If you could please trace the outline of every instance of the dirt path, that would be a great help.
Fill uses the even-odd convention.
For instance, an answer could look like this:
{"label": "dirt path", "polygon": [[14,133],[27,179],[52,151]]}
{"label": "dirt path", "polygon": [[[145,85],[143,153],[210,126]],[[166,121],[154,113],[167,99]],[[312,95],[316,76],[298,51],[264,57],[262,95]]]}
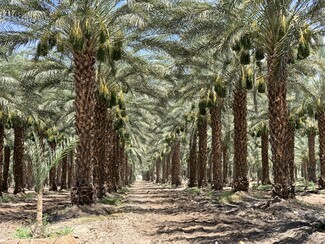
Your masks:
{"label": "dirt path", "polygon": [[[96,235],[82,234],[78,236],[83,243],[94,243],[95,238],[100,243],[137,243],[141,244],[152,243],[255,243],[325,243],[325,233],[320,232],[312,224],[316,217],[324,216],[324,209],[312,206],[304,207],[296,203],[280,202],[265,210],[252,207],[260,204],[261,200],[242,193],[237,194],[232,203],[223,203],[210,199],[205,195],[190,194],[182,189],[172,189],[145,182],[136,182],[132,187],[127,195],[127,200],[122,212],[94,227]],[[98,232],[101,228],[102,232]]]}
{"label": "dirt path", "polygon": [[[69,192],[52,194],[46,196],[45,212],[49,214],[49,221],[53,230],[68,227],[74,229],[72,234],[79,243],[97,244],[106,243],[124,244],[185,243],[281,243],[285,244],[290,243],[325,243],[325,223],[324,194],[310,194],[306,196],[300,196],[295,200],[276,203],[265,209],[260,207],[270,199],[269,193],[260,192],[225,194],[225,191],[213,193],[208,190],[199,192],[195,190],[186,191],[182,188],[173,189],[169,187],[141,181],[135,183],[125,195],[124,202],[121,207],[113,207],[109,205],[101,204],[91,207],[83,207],[69,206]],[[0,204],[0,241],[12,239],[12,231],[26,222],[26,218],[33,218],[34,200],[27,202],[20,202],[13,204]]]}

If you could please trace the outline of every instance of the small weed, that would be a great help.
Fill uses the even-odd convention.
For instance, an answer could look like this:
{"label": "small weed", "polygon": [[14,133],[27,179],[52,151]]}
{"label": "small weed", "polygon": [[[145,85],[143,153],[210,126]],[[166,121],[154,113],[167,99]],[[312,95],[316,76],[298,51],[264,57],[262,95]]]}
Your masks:
{"label": "small weed", "polygon": [[0,197],[0,203],[7,203],[12,202],[13,198],[9,195],[6,194]]}
{"label": "small weed", "polygon": [[219,202],[224,203],[235,202],[239,200],[239,196],[235,195],[233,191],[225,191],[220,195],[219,195],[217,199],[218,199]]}
{"label": "small weed", "polygon": [[188,194],[192,196],[196,196],[200,195],[201,191],[201,189],[197,187],[188,187],[190,188],[186,188],[185,190]]}
{"label": "small weed", "polygon": [[310,181],[308,185],[308,188],[313,191],[316,190],[316,186],[314,182]]}
{"label": "small weed", "polygon": [[214,190],[210,187],[212,186],[208,186],[205,190],[205,194],[206,198],[210,199],[211,201],[213,199],[215,191],[214,193]]}
{"label": "small weed", "polygon": [[164,183],[163,188],[168,189],[172,189],[173,188],[171,184],[165,184]]}
{"label": "small weed", "polygon": [[26,199],[33,199],[35,196],[35,194],[33,193],[28,193],[23,197]]}
{"label": "small weed", "polygon": [[130,191],[129,190],[127,187],[122,187],[122,188],[118,190],[118,193],[123,194],[125,194]]}
{"label": "small weed", "polygon": [[115,197],[108,197],[102,198],[98,201],[103,204],[113,205],[117,206],[122,204],[122,200],[117,196]]}
{"label": "small weed", "polygon": [[73,233],[73,228],[71,227],[66,226],[66,227],[60,229],[52,233],[48,234],[48,236],[46,237],[52,238],[56,238],[68,235],[72,233]]}
{"label": "small weed", "polygon": [[16,231],[14,235],[16,238],[21,239],[26,239],[31,238],[33,237],[31,229],[23,227],[19,227],[21,228],[16,229]]}
{"label": "small weed", "polygon": [[261,185],[253,184],[252,187],[253,190],[257,190],[268,191],[272,190],[272,186],[273,187],[271,184]]}

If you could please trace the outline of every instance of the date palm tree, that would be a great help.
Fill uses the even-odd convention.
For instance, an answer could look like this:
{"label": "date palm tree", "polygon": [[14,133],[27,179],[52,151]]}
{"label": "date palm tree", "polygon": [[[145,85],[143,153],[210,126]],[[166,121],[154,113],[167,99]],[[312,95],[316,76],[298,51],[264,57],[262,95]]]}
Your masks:
{"label": "date palm tree", "polygon": [[[113,23],[119,22],[126,24],[132,16],[135,23],[139,23],[139,18],[128,11],[128,8],[119,1],[108,3],[102,0],[90,1],[86,0],[76,1],[64,1],[56,2],[40,1],[36,3],[22,1],[14,2],[5,0],[1,2],[0,7],[2,11],[1,18],[13,24],[7,31],[1,32],[0,43],[14,48],[22,44],[38,40],[36,57],[47,55],[49,50],[55,47],[58,52],[71,53],[74,65],[76,128],[77,135],[79,139],[76,151],[76,182],[72,192],[72,204],[90,204],[95,202],[96,196],[93,184],[93,160],[95,101],[96,71],[95,66],[96,60],[103,61],[110,57],[114,60],[119,60],[121,53],[122,37],[119,33],[119,27]],[[121,13],[128,13],[128,17],[122,16]]]}

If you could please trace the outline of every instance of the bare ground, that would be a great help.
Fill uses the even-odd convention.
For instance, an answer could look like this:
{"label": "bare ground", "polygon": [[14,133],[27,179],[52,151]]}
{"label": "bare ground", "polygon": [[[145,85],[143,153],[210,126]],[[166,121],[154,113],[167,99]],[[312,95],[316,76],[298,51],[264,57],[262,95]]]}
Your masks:
{"label": "bare ground", "polygon": [[[73,228],[73,232],[66,238],[47,239],[41,243],[113,243],[138,244],[155,243],[284,243],[313,243],[325,243],[325,192],[311,193],[301,193],[293,200],[270,203],[270,206],[266,208],[270,193],[263,191],[252,191],[248,193],[241,192],[234,194],[227,192],[198,191],[194,189],[185,190],[181,188],[173,189],[165,185],[159,185],[141,181],[135,183],[125,195],[121,206],[113,206],[101,204],[91,207],[83,207],[71,206],[69,202],[69,192],[49,193],[45,195],[45,213],[48,214],[49,231],[54,232],[65,227]],[[17,196],[9,203],[0,203],[0,243],[18,243],[14,236],[16,229],[22,226],[30,225],[35,216],[35,197]],[[24,243],[32,243],[28,241]]]}

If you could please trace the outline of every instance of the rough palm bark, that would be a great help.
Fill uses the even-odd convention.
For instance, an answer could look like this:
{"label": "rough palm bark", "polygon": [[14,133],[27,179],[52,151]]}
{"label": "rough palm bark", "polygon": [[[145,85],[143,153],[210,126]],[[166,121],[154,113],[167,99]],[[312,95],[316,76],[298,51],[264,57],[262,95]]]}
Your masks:
{"label": "rough palm bark", "polygon": [[2,123],[0,121],[0,196],[2,196],[2,189],[3,175],[2,177],[3,173],[3,153],[4,137],[4,127]]}
{"label": "rough palm bark", "polygon": [[128,162],[128,157],[126,153],[125,152],[125,156],[124,156],[126,168],[124,180],[124,185],[127,186],[129,185],[131,181],[130,182],[132,171],[131,167]]}
{"label": "rough palm bark", "polygon": [[114,147],[112,153],[113,153],[112,158],[112,166],[113,184],[113,191],[117,191],[119,189],[120,185],[120,166],[119,162],[120,148],[119,136],[114,131]]}
{"label": "rough palm bark", "polygon": [[171,168],[172,174],[171,172],[172,178],[172,185],[178,186],[181,185],[180,174],[180,139],[178,138],[177,137],[174,143],[174,148],[172,158],[172,170]]}
{"label": "rough palm bark", "polygon": [[173,154],[172,149],[168,154],[166,159],[167,175],[166,182],[170,181],[171,171],[171,160],[172,156],[171,155]]}
{"label": "rough palm bark", "polygon": [[14,194],[21,193],[19,192],[24,192],[24,180],[23,165],[24,145],[24,129],[21,125],[14,124],[14,144],[13,165],[13,170],[15,186],[14,189]]}
{"label": "rough palm bark", "polygon": [[163,157],[162,164],[162,183],[166,183],[167,181],[167,166],[166,157],[167,159],[166,153]]}
{"label": "rough palm bark", "polygon": [[212,152],[213,178],[212,187],[214,190],[218,190],[222,189],[223,185],[223,181],[222,160],[222,144],[221,146],[222,140],[222,135],[221,128],[222,130],[221,111],[221,103],[217,103],[212,106],[210,110],[211,117],[212,139]]}
{"label": "rough palm bark", "polygon": [[119,176],[120,178],[119,183],[119,187],[120,189],[123,185],[124,187],[124,181],[126,168],[125,161],[125,147],[124,142],[120,142],[119,145],[120,146],[119,153]]}
{"label": "rough palm bark", "polygon": [[237,86],[234,90],[233,110],[234,118],[234,149],[233,172],[233,191],[248,191],[249,184],[247,176],[248,172],[247,157],[247,94],[246,90],[241,88]]}
{"label": "rough palm bark", "polygon": [[319,150],[320,168],[319,187],[323,189],[325,188],[325,107],[321,107],[323,108],[319,108],[317,113],[318,117],[318,121],[319,139]]}
{"label": "rough palm bark", "polygon": [[97,190],[97,197],[101,197],[105,195],[107,190],[105,183],[106,179],[106,162],[107,150],[106,143],[107,135],[106,131],[107,127],[106,125],[107,121],[107,105],[106,101],[100,98],[97,98],[95,109],[95,128],[94,151],[94,184]]}
{"label": "rough palm bark", "polygon": [[263,185],[270,184],[271,184],[271,182],[269,176],[269,158],[268,154],[269,144],[269,137],[267,129],[266,131],[263,131],[261,135],[261,146],[262,164],[262,178],[261,180]]}
{"label": "rough palm bark", "polygon": [[287,142],[287,151],[286,149],[288,159],[287,159],[289,170],[289,175],[291,183],[292,184],[294,184],[295,180],[294,169],[295,171],[295,164],[294,160],[295,154],[294,156],[295,138],[295,125],[289,123],[288,127],[288,131],[287,136],[288,137]]}
{"label": "rough palm bark", "polygon": [[2,190],[4,192],[8,192],[8,182],[9,172],[10,160],[10,156],[11,150],[9,145],[6,145],[4,148],[4,153],[3,170],[3,175],[2,182],[1,181],[0,184],[2,183]]}
{"label": "rough palm bark", "polygon": [[308,154],[309,158],[308,163],[309,161],[308,170],[308,179],[309,181],[316,182],[316,166],[315,147],[315,139],[316,135],[315,131],[309,131],[308,134]]}
{"label": "rough palm bark", "polygon": [[60,190],[67,189],[67,180],[68,164],[68,160],[67,155],[65,155],[62,160],[62,168],[61,185]]}
{"label": "rough palm bark", "polygon": [[73,184],[74,166],[74,154],[71,150],[71,152],[69,152],[68,157],[69,161],[68,159],[68,188],[70,189]]}
{"label": "rough palm bark", "polygon": [[24,165],[24,170],[26,173],[25,172],[26,182],[26,186],[28,190],[32,190],[33,186],[34,186],[33,171],[33,165],[32,165],[33,163],[31,159],[28,159],[26,163]]}
{"label": "rough palm bark", "polygon": [[90,47],[90,41],[86,41],[84,50],[73,54],[74,68],[75,92],[76,96],[75,100],[76,120],[76,132],[79,140],[76,149],[76,158],[75,162],[76,170],[76,179],[75,184],[71,192],[71,200],[73,204],[82,205],[86,204],[88,205],[94,203],[96,200],[96,191],[93,182],[93,152],[95,103],[95,80],[96,76],[95,69],[95,54]]}
{"label": "rough palm bark", "polygon": [[196,186],[197,180],[196,181],[197,171],[197,133],[195,132],[194,131],[193,136],[190,146],[189,165],[189,187],[193,187]]}
{"label": "rough palm bark", "polygon": [[226,142],[224,140],[222,147],[222,152],[223,168],[223,183],[226,184],[228,183],[228,146]]}
{"label": "rough palm bark", "polygon": [[[52,167],[50,170],[49,181],[50,186],[49,189],[51,191],[57,191],[57,187],[56,178],[57,171],[56,167]],[[57,142],[54,141],[50,142],[50,146],[52,151],[55,151],[56,147],[56,143]]]}
{"label": "rough palm bark", "polygon": [[212,158],[213,156],[211,151],[209,154],[208,152],[208,156],[207,171],[207,182],[208,184],[212,184],[212,172],[213,168],[212,164],[213,160],[212,162],[213,159]]}
{"label": "rough palm bark", "polygon": [[62,162],[59,162],[59,163],[56,168],[57,168],[56,171],[57,169],[56,176],[56,185],[61,187],[62,175]]}
{"label": "rough palm bark", "polygon": [[105,161],[105,175],[106,175],[105,179],[107,188],[107,192],[112,192],[114,189],[114,178],[112,172],[113,172],[114,154],[114,128],[111,114],[109,109],[107,114],[106,121],[105,126],[106,124],[105,133]]}
{"label": "rough palm bark", "polygon": [[161,174],[161,158],[159,155],[156,160],[156,168],[155,166],[156,170],[156,183],[160,183],[161,181],[160,172]]}
{"label": "rough palm bark", "polygon": [[207,125],[206,116],[200,115],[200,117],[198,121],[198,135],[199,141],[198,160],[198,187],[200,188],[206,186],[206,174],[207,154]]}
{"label": "rough palm bark", "polygon": [[269,106],[268,108],[270,135],[270,142],[272,154],[273,171],[274,179],[274,185],[272,191],[273,195],[285,199],[292,197],[294,197],[294,187],[289,176],[289,167],[286,154],[287,143],[288,121],[288,115],[286,98],[287,90],[287,60],[286,56],[278,58],[274,53],[268,56],[267,64],[268,62],[267,85]]}

